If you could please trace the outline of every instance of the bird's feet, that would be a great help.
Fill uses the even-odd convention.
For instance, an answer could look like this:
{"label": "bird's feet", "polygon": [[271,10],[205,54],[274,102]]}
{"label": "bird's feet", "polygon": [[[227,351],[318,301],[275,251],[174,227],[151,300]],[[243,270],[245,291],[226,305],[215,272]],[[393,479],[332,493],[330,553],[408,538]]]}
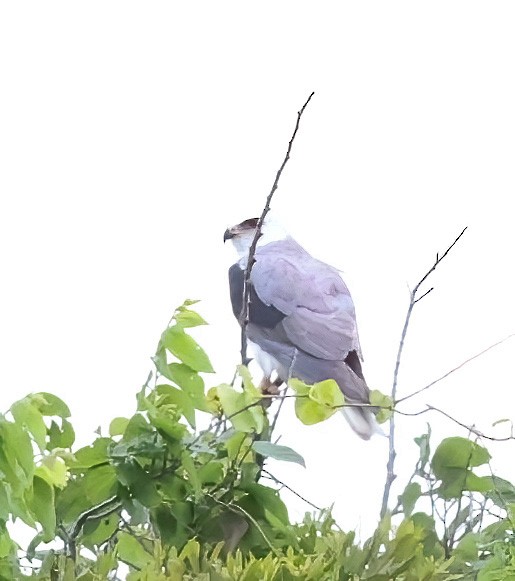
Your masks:
{"label": "bird's feet", "polygon": [[263,407],[268,408],[271,404],[273,396],[279,395],[279,389],[283,382],[280,378],[276,378],[273,382],[270,377],[265,377],[260,381],[259,388],[263,395],[272,397],[267,397],[263,398]]}

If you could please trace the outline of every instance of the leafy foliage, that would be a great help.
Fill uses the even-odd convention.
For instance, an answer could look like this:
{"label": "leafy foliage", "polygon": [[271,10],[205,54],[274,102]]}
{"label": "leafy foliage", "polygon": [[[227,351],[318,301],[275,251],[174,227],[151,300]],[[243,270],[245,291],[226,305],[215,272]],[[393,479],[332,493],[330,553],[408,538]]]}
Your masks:
{"label": "leafy foliage", "polygon": [[[137,395],[137,408],[131,417],[114,417],[106,434],[101,434],[89,445],[75,450],[73,429],[67,405],[50,393],[33,394],[13,404],[8,412],[0,417],[0,579],[93,580],[126,578],[133,581],[156,580],[358,580],[478,579],[484,581],[515,578],[515,549],[512,520],[515,507],[515,488],[511,483],[488,472],[490,454],[477,442],[458,437],[445,439],[431,455],[430,431],[415,440],[420,454],[414,473],[391,513],[386,516],[370,539],[359,545],[354,534],[341,531],[327,511],[306,517],[301,524],[292,523],[278,491],[259,480],[266,457],[305,465],[303,458],[288,446],[271,443],[271,427],[262,396],[245,367],[238,367],[238,382],[205,388],[203,373],[212,373],[212,363],[188,330],[206,323],[186,301],[177,311],[159,341],[154,359],[156,371]],[[346,401],[332,379],[310,386],[292,379],[297,415],[302,423],[313,424],[330,417]],[[22,551],[11,538],[9,523],[20,520],[34,530],[33,542]],[[373,401],[386,420],[394,407],[390,399],[377,392]],[[198,412],[211,418],[208,430],[197,431]]]}

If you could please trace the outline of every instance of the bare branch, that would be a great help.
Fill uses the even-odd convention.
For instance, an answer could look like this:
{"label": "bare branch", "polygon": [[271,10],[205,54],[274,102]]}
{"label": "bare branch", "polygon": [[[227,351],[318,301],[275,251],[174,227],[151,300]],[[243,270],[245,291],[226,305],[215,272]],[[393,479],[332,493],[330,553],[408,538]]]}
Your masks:
{"label": "bare branch", "polygon": [[425,292],[425,293],[415,300],[414,299],[414,304],[418,303],[421,300],[425,297],[431,292],[434,290],[434,287],[431,287],[430,289]]}
{"label": "bare branch", "polygon": [[395,401],[395,405],[396,404],[403,402],[417,395],[433,386],[437,383],[441,381],[460,369],[472,361],[478,358],[492,349],[500,345],[505,342],[509,339],[515,336],[515,333],[513,333],[499,341],[491,345],[480,352],[474,355],[461,363],[440,377],[414,392]]}
{"label": "bare branch", "polygon": [[278,407],[271,424],[270,427],[269,433],[270,437],[271,438],[276,426],[280,412],[281,412],[284,402],[286,398],[286,393],[288,389],[287,385],[283,392],[283,394],[280,398],[280,401]]}
{"label": "bare branch", "polygon": [[288,485],[283,482],[277,478],[264,468],[262,472],[271,480],[282,487],[284,487],[306,503],[318,511],[322,511],[322,509],[301,495]]}
{"label": "bare branch", "polygon": [[264,220],[270,209],[270,205],[274,194],[278,187],[279,181],[283,171],[289,159],[293,144],[300,125],[301,118],[314,93],[313,91],[297,114],[297,121],[283,161],[277,173],[271,190],[266,200],[266,202],[257,224],[254,238],[250,247],[247,264],[244,275],[243,298],[243,303],[242,312],[240,316],[241,330],[241,358],[242,364],[247,365],[249,361],[247,357],[247,339],[246,332],[249,320],[250,292],[250,277],[253,266],[257,243],[261,235],[261,231]]}
{"label": "bare branch", "polygon": [[430,275],[438,266],[448,254],[457,243],[466,231],[468,227],[465,227],[450,246],[446,250],[443,255],[436,254],[436,259],[433,265],[425,274],[420,280],[412,291],[412,295],[415,296],[417,293],[420,287]]}
{"label": "bare branch", "polygon": [[396,409],[395,412],[403,416],[407,416],[412,417],[419,416],[432,411],[437,412],[461,427],[480,438],[483,438],[492,441],[504,442],[505,441],[515,440],[515,434],[513,434],[513,427],[509,436],[503,437],[496,437],[485,434],[473,426],[464,423],[443,410],[432,405],[426,404],[426,408],[415,412],[402,412]]}
{"label": "bare branch", "polygon": [[294,355],[288,371],[288,376],[286,382],[286,386],[284,390],[275,415],[271,424],[269,432],[271,438],[276,426],[278,419],[280,413],[283,405],[286,398],[284,396],[286,395],[288,388],[288,384],[292,376],[292,372],[297,358],[298,352],[297,347],[294,350]]}
{"label": "bare branch", "polygon": [[[418,294],[420,287],[448,254],[457,243],[463,235],[467,228],[466,226],[441,256],[437,252],[435,262],[431,267],[422,277],[410,293],[410,300],[405,319],[401,335],[393,377],[393,381],[391,395],[393,401],[396,402],[396,397],[400,365],[407,333],[413,310],[418,301],[425,297],[434,289],[431,289],[420,296]],[[396,455],[395,444],[395,416],[392,415],[389,426],[389,452],[387,466],[387,471],[380,513],[382,519],[385,515],[387,510],[391,487],[396,477],[394,469]]]}

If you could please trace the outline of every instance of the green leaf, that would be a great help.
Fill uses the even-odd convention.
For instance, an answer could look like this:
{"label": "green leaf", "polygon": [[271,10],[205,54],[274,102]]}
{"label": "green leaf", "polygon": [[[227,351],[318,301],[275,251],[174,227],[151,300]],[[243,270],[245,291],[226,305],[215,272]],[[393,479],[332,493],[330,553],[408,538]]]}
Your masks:
{"label": "green leaf", "polygon": [[166,350],[163,344],[161,339],[159,342],[155,355],[151,358],[155,365],[158,373],[170,379],[168,376],[168,372],[167,355]]}
{"label": "green leaf", "polygon": [[506,536],[507,530],[512,530],[512,525],[509,519],[499,521],[495,522],[482,529],[481,534],[481,541],[485,544],[501,540],[503,543]]}
{"label": "green leaf", "polygon": [[195,429],[195,408],[189,395],[184,391],[168,385],[158,385],[155,391],[160,397],[156,399],[156,407],[162,411],[164,411],[162,408],[170,404],[176,407],[183,415],[191,426]]}
{"label": "green leaf", "polygon": [[180,308],[174,316],[176,323],[183,328],[194,327],[208,324],[199,314],[194,311],[184,308]]}
{"label": "green leaf", "polygon": [[16,422],[21,426],[25,426],[32,436],[42,453],[45,450],[46,444],[47,429],[42,414],[39,410],[34,396],[27,396],[27,397],[14,403],[10,410]]}
{"label": "green leaf", "polygon": [[[180,414],[175,407],[168,408],[164,407],[160,409],[156,408],[149,410],[149,418],[153,426],[158,429],[160,433],[168,440],[180,441],[187,432],[187,427],[180,423],[179,424]],[[160,448],[146,438],[141,442],[145,445],[146,449],[145,451],[148,456],[151,451],[152,453],[152,447],[156,452]],[[143,453],[143,449],[140,447],[140,453]]]}
{"label": "green leaf", "polygon": [[15,555],[17,547],[15,543],[11,539],[8,531],[4,523],[0,522],[0,560],[6,559],[11,555]]}
{"label": "green leaf", "polygon": [[123,435],[129,423],[129,419],[124,417],[116,417],[110,422],[109,429],[109,433],[111,437]]}
{"label": "green leaf", "polygon": [[494,475],[485,477],[491,484],[491,489],[485,493],[485,497],[491,499],[495,504],[501,508],[505,508],[509,504],[515,504],[515,486],[510,482],[504,479]]}
{"label": "green leaf", "polygon": [[216,388],[218,397],[222,406],[224,413],[232,424],[235,430],[243,432],[254,432],[261,433],[264,426],[264,415],[262,406],[260,405],[261,395],[259,398],[253,397],[247,392],[238,392],[231,386],[227,384],[222,384]]}
{"label": "green leaf", "polygon": [[130,534],[122,531],[118,535],[117,552],[120,559],[125,562],[137,568],[141,569],[153,561],[153,554],[145,549],[143,545],[144,541],[136,538]]}
{"label": "green leaf", "polygon": [[389,420],[393,414],[393,401],[391,397],[382,393],[378,390],[372,390],[370,393],[370,402],[373,406],[377,406],[379,409],[376,415],[376,419],[379,424],[383,423]]}
{"label": "green leaf", "polygon": [[10,516],[10,505],[8,493],[7,489],[7,485],[0,479],[0,522],[4,520],[4,522],[8,520]]}
{"label": "green leaf", "polygon": [[101,579],[107,579],[111,577],[109,574],[112,570],[118,569],[118,562],[116,558],[116,554],[113,552],[106,552],[104,553],[98,554],[95,569],[96,572]]}
{"label": "green leaf", "polygon": [[108,451],[112,441],[108,438],[101,438],[96,439],[92,445],[81,448],[75,454],[76,461],[73,465],[73,469],[81,469],[88,468],[106,463],[108,460]]}
{"label": "green leaf", "polygon": [[184,450],[181,457],[182,464],[187,474],[189,482],[195,494],[195,498],[198,499],[202,496],[202,491],[201,482],[191,454],[188,451]]}
{"label": "green leaf", "polygon": [[167,366],[167,373],[166,377],[173,382],[179,387],[190,393],[201,394],[204,390],[204,382],[197,372],[187,365],[183,363],[172,363]]}
{"label": "green leaf", "polygon": [[161,506],[157,509],[153,511],[153,520],[154,526],[157,526],[161,540],[174,547],[179,547],[184,545],[191,536],[191,526],[194,520],[193,511],[193,503],[181,501],[173,503],[172,507]]}
{"label": "green leaf", "polygon": [[128,442],[134,439],[143,437],[147,437],[152,439],[154,435],[152,427],[142,414],[136,413],[130,418],[124,434],[123,441]]}
{"label": "green leaf", "polygon": [[436,532],[434,519],[426,513],[419,512],[412,514],[411,519],[417,529],[423,531],[424,537],[423,544],[424,550],[424,554],[429,556],[430,555],[434,557],[439,557],[443,555],[443,550]]}
{"label": "green leaf", "polygon": [[34,464],[32,443],[29,436],[20,426],[15,423],[9,422],[0,416],[0,445],[2,446],[6,461],[10,464],[13,473],[18,473],[17,466],[21,467],[25,477],[24,479],[21,474],[17,477],[22,485],[26,485],[31,484],[35,466]]}
{"label": "green leaf", "polygon": [[289,525],[289,520],[287,508],[281,499],[277,490],[255,483],[245,487],[246,492],[247,492],[256,499],[267,520],[274,525],[280,523],[283,525]]}
{"label": "green leaf", "polygon": [[189,395],[194,403],[196,408],[208,412],[204,391],[204,380],[192,368],[182,363],[172,363],[167,366],[168,373],[166,377]]}
{"label": "green leaf", "polygon": [[61,488],[65,486],[67,478],[67,468],[65,462],[59,457],[54,455],[50,455],[43,458],[40,465],[36,469],[36,475],[45,480],[49,485]]}
{"label": "green leaf", "polygon": [[328,379],[314,384],[309,391],[309,398],[327,408],[332,409],[343,406],[345,399],[336,381],[332,379]]}
{"label": "green leaf", "polygon": [[183,303],[179,309],[186,307],[188,307],[198,303],[201,301],[198,299],[186,299]]}
{"label": "green leaf", "polygon": [[75,440],[75,433],[72,425],[68,420],[63,418],[61,421],[62,425],[61,427],[54,421],[52,420],[48,433],[49,439],[47,446],[47,450],[52,450],[55,448],[70,448],[73,444]]}
{"label": "green leaf", "polygon": [[438,470],[441,467],[449,467],[462,468],[475,467],[487,464],[491,457],[489,453],[485,448],[474,442],[466,438],[460,437],[450,437],[443,440],[439,445],[432,459],[433,468]]}
{"label": "green leaf", "polygon": [[244,455],[248,457],[247,450],[252,447],[252,439],[244,432],[233,432],[225,441],[224,441],[229,460],[235,463],[237,462],[241,462]]}
{"label": "green leaf", "polygon": [[54,488],[43,479],[38,476],[34,476],[32,492],[29,499],[29,505],[35,517],[42,527],[45,542],[48,542],[54,538],[55,534],[56,522]]}
{"label": "green leaf", "polygon": [[323,421],[334,415],[335,411],[325,408],[319,404],[307,398],[297,398],[295,401],[295,411],[296,415],[301,422],[306,425],[312,425]]}
{"label": "green leaf", "polygon": [[68,525],[74,522],[81,513],[93,507],[94,503],[88,498],[84,477],[76,480],[70,480],[62,491],[57,491],[56,502],[56,511],[58,515],[58,520]]}
{"label": "green leaf", "polygon": [[150,474],[143,469],[135,460],[130,460],[117,466],[117,472],[119,481],[130,489],[132,497],[137,499],[143,506],[150,508],[157,506],[161,503],[161,497],[157,490],[155,481]]}
{"label": "green leaf", "polygon": [[186,545],[183,549],[180,556],[183,561],[188,560],[189,562],[189,570],[194,573],[200,573],[200,545],[195,539],[191,539]]}
{"label": "green leaf", "polygon": [[159,348],[153,360],[159,373],[174,383],[191,397],[196,409],[210,413],[210,409],[208,405],[204,391],[204,381],[195,370],[183,363],[167,363],[166,352],[164,348]]}
{"label": "green leaf", "polygon": [[431,464],[436,477],[442,482],[438,493],[444,498],[459,498],[464,491],[473,491],[486,492],[492,488],[492,482],[485,477],[480,477],[473,473],[471,468],[487,464],[491,456],[485,448],[465,438],[459,437],[451,437],[443,440],[436,449]]}
{"label": "green leaf", "polygon": [[278,460],[300,464],[304,467],[306,467],[303,457],[291,448],[286,446],[280,445],[267,441],[256,441],[252,444],[255,451],[263,456],[272,458]]}
{"label": "green leaf", "polygon": [[429,424],[427,426],[428,432],[418,437],[414,438],[415,443],[418,445],[419,449],[420,471],[424,471],[425,467],[429,461],[430,455],[430,444],[431,428]]}
{"label": "green leaf", "polygon": [[326,380],[309,386],[297,379],[290,379],[289,384],[298,396],[295,400],[295,411],[297,416],[301,422],[307,425],[316,424],[329,418],[345,403],[345,399],[335,380]]}
{"label": "green leaf", "polygon": [[117,489],[117,478],[115,470],[112,466],[106,465],[104,466],[96,466],[89,470],[85,475],[83,481],[84,490],[88,498],[92,503],[96,504],[108,499],[116,493]]}
{"label": "green leaf", "polygon": [[178,326],[171,326],[163,334],[162,339],[163,345],[176,357],[195,371],[213,373],[214,371],[208,357],[204,351],[190,335],[186,334],[182,328]]}
{"label": "green leaf", "polygon": [[419,483],[415,482],[410,482],[406,487],[404,491],[399,498],[402,504],[404,511],[406,517],[410,516],[414,508],[417,501],[421,495],[421,487]]}
{"label": "green leaf", "polygon": [[37,533],[32,539],[29,544],[27,548],[27,558],[31,561],[34,559],[35,553],[38,546],[43,542],[44,542],[44,535],[41,533]]}
{"label": "green leaf", "polygon": [[100,545],[110,538],[118,528],[120,519],[119,514],[115,513],[100,518],[87,520],[83,528],[82,542],[92,550],[94,545]]}
{"label": "green leaf", "polygon": [[205,464],[198,469],[198,477],[202,485],[209,484],[220,484],[224,477],[224,465],[221,461],[212,460]]}
{"label": "green leaf", "polygon": [[458,558],[466,562],[473,562],[479,560],[479,553],[478,549],[479,535],[475,533],[468,533],[461,539],[454,551],[453,554],[455,558]]}
{"label": "green leaf", "polygon": [[288,383],[289,387],[293,389],[297,395],[302,396],[308,396],[309,392],[310,392],[311,386],[305,383],[300,380],[295,378],[291,378]]}
{"label": "green leaf", "polygon": [[40,400],[39,411],[45,416],[57,416],[62,418],[66,418],[70,417],[71,413],[67,405],[58,397],[50,393],[44,392],[40,392],[33,395]]}

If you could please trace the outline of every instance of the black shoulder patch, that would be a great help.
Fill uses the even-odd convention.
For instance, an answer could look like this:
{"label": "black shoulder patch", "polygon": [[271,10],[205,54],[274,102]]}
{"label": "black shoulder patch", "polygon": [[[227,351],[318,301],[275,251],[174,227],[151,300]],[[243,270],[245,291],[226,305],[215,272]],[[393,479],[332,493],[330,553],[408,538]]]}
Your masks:
{"label": "black shoulder patch", "polygon": [[[266,305],[258,296],[252,284],[250,290],[250,297],[249,320],[253,324],[270,329],[275,327],[278,323],[282,321],[286,315],[272,305]],[[229,268],[229,281],[231,302],[234,316],[239,319],[242,310],[243,302],[244,270],[241,269],[237,262]]]}
{"label": "black shoulder patch", "polygon": [[350,351],[345,359],[345,363],[351,368],[354,373],[364,381],[364,376],[362,370],[361,362],[357,353],[353,350],[354,351]]}

